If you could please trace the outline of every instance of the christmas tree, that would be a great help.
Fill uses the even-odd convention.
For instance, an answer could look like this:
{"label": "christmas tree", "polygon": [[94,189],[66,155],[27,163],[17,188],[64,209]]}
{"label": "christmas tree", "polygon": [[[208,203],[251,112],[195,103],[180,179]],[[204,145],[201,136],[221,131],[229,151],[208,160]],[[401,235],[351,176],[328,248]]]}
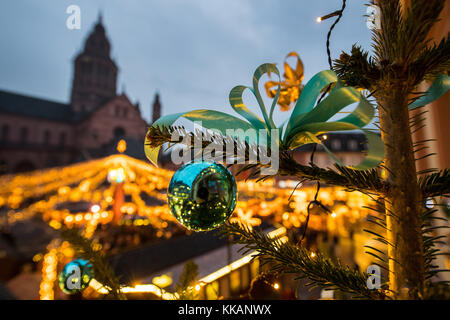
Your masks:
{"label": "christmas tree", "polygon": [[[279,137],[280,155],[279,171],[273,174],[295,176],[301,181],[317,181],[317,193],[321,183],[345,187],[348,191],[359,191],[372,197],[377,205],[371,209],[380,214],[373,221],[383,232],[368,231],[387,248],[387,255],[377,248],[368,247],[370,254],[376,258],[378,265],[388,271],[389,279],[377,290],[367,287],[367,274],[357,270],[352,270],[319,254],[313,259],[301,243],[283,242],[269,238],[257,230],[234,223],[224,225],[222,232],[250,250],[257,250],[260,256],[273,264],[273,271],[293,273],[309,279],[313,285],[337,289],[362,297],[374,299],[425,299],[433,296],[439,286],[429,280],[440,271],[433,263],[433,259],[442,253],[435,247],[441,237],[434,235],[437,227],[433,225],[436,209],[428,208],[425,203],[429,198],[444,197],[450,193],[450,171],[432,169],[416,172],[416,156],[428,141],[413,142],[412,133],[422,125],[423,113],[412,115],[409,110],[419,108],[436,99],[448,90],[449,84],[450,44],[448,35],[437,44],[432,44],[427,35],[439,19],[446,1],[400,1],[380,0],[375,2],[379,9],[379,22],[372,35],[373,56],[355,45],[350,53],[344,53],[333,63],[329,57],[330,67],[335,73],[317,74],[317,82],[305,85],[289,121],[284,138]],[[245,149],[245,161],[262,150],[254,145],[262,141],[248,141],[237,136],[228,136],[216,123],[209,123],[208,119],[219,118],[229,127],[276,129],[272,119],[275,104],[280,95],[280,84],[269,113],[267,113],[258,90],[258,79],[265,73],[280,74],[273,65],[265,64],[256,70],[252,89],[264,115],[262,120],[247,109],[242,100],[243,86],[235,87],[230,94],[230,102],[233,108],[248,121],[232,120],[221,113],[201,110],[176,115],[156,122],[148,131],[146,145],[148,158],[156,163],[158,151],[164,143],[183,143],[192,149],[195,141],[208,141],[200,144],[204,150],[213,141],[224,144],[231,138],[236,146],[230,153],[216,156],[216,160],[235,156],[238,149]],[[321,144],[320,135],[329,131],[361,129],[371,120],[373,113],[369,100],[374,98],[377,107],[381,140],[370,130],[365,131],[368,142],[367,156],[359,166],[351,168],[337,161],[335,169],[324,169],[315,165],[312,156],[310,165],[301,165],[294,160],[289,150],[307,143]],[[326,122],[339,103],[339,92],[350,92],[349,85],[363,91],[359,99],[359,110],[338,123]],[[193,121],[202,120],[204,128],[216,128],[222,135],[212,137],[198,131],[192,133],[171,124],[180,116]],[[266,168],[267,164],[259,162],[241,167],[242,171],[251,170],[250,177],[255,177]],[[342,16],[346,2],[341,9],[319,19],[323,20],[338,16],[326,38],[328,50],[331,31]],[[315,107],[304,106],[306,99],[316,100],[319,93],[311,94],[311,90],[318,87],[322,93]],[[434,81],[427,92],[417,93],[417,87],[425,80]],[[308,207],[315,205],[327,208],[315,199]],[[173,141],[174,132],[183,139]],[[267,173],[260,180],[268,177]]]}

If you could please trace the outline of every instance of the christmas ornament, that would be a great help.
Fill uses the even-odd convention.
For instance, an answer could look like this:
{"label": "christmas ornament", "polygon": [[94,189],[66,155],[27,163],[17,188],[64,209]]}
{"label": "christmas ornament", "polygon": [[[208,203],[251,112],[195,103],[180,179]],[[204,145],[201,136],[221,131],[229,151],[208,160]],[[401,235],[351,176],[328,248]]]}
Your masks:
{"label": "christmas ornament", "polygon": [[232,174],[222,165],[217,163],[205,161],[194,161],[184,165],[175,172],[170,182],[168,190],[168,201],[171,212],[180,223],[187,228],[194,231],[207,231],[215,228],[226,222],[232,213],[236,205],[237,191],[236,183]]}
{"label": "christmas ornament", "polygon": [[[291,52],[285,57],[284,68],[284,72],[283,76],[284,80],[280,82],[276,81],[269,81],[265,83],[266,94],[271,98],[275,98],[277,93],[278,87],[279,85],[280,87],[279,97],[277,102],[280,107],[280,111],[287,111],[291,109],[291,104],[296,101],[297,101],[300,95],[303,88],[302,82],[304,77],[304,67],[302,62],[299,56],[296,52]],[[292,57],[296,57],[296,63],[295,70],[288,64],[287,59]]]}
{"label": "christmas ornament", "polygon": [[77,259],[72,261],[65,265],[65,266],[59,275],[59,285],[62,291],[67,294],[73,294],[82,292],[88,285],[93,276],[93,272],[92,265],[89,261],[81,259]]}

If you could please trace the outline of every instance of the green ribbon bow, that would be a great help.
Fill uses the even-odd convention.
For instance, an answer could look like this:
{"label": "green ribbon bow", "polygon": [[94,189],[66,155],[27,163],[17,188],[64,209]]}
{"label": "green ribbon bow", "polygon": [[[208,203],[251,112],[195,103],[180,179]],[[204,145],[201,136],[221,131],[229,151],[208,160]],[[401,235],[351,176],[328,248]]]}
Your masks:
{"label": "green ribbon bow", "polygon": [[409,105],[409,109],[412,110],[430,103],[434,101],[440,97],[447,92],[450,88],[450,77],[441,73],[433,82],[425,94],[421,97]]}
{"label": "green ribbon bow", "polygon": [[[293,149],[306,144],[313,143],[321,144],[334,161],[340,165],[345,166],[322,142],[317,136],[324,133],[334,131],[362,130],[367,138],[368,150],[364,158],[354,169],[363,170],[376,167],[384,158],[384,145],[379,135],[363,128],[372,121],[376,110],[356,88],[343,86],[333,71],[325,70],[318,73],[307,83],[295,105],[290,118],[284,123],[277,127],[273,120],[273,112],[277,103],[280,92],[279,84],[268,113],[259,90],[259,80],[265,73],[275,73],[280,80],[280,74],[275,64],[263,64],[256,69],[253,78],[253,87],[239,86],[233,88],[228,96],[232,108],[246,120],[221,112],[204,109],[168,115],[160,118],[151,126],[170,126],[181,117],[193,121],[201,121],[204,128],[213,129],[226,136],[226,129],[243,129],[236,132],[232,137],[240,140],[267,146],[267,141],[261,138],[254,141],[247,141],[251,138],[244,136],[247,129],[266,130],[270,138],[273,129],[278,129],[278,136],[274,137],[276,141],[284,150]],[[434,100],[448,90],[449,82],[449,77],[443,75],[437,83],[432,85],[429,90],[431,93],[415,101],[409,108],[415,108]],[[248,109],[243,101],[242,95],[247,88],[251,91],[257,100],[261,112],[262,118]],[[156,165],[159,152],[161,147],[151,148],[146,137],[145,150],[147,158]],[[357,107],[348,115],[337,121],[327,121],[344,108],[352,103],[358,103]],[[316,105],[319,94],[331,83],[335,83],[334,88],[325,99]]]}

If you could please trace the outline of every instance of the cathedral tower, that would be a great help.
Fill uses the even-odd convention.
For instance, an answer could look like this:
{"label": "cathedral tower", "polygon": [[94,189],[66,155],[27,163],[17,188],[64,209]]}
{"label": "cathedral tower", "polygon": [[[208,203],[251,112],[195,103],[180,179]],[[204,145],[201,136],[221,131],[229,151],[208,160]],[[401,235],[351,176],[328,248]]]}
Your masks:
{"label": "cathedral tower", "polygon": [[106,101],[116,96],[116,88],[118,69],[115,63],[110,56],[110,42],[106,36],[105,29],[102,23],[102,17],[99,15],[98,21],[85,42],[83,51],[77,56],[74,62],[74,73],[71,96],[71,105],[75,112],[89,112]]}

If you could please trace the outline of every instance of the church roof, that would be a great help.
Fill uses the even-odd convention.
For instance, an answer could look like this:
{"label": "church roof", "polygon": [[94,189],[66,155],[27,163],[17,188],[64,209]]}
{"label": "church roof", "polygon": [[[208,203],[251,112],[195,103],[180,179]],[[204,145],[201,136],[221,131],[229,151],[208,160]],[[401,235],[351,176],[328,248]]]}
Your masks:
{"label": "church roof", "polygon": [[2,90],[0,90],[0,113],[6,113],[43,119],[64,122],[71,122],[74,118],[74,112],[69,104],[62,103],[15,93]]}

